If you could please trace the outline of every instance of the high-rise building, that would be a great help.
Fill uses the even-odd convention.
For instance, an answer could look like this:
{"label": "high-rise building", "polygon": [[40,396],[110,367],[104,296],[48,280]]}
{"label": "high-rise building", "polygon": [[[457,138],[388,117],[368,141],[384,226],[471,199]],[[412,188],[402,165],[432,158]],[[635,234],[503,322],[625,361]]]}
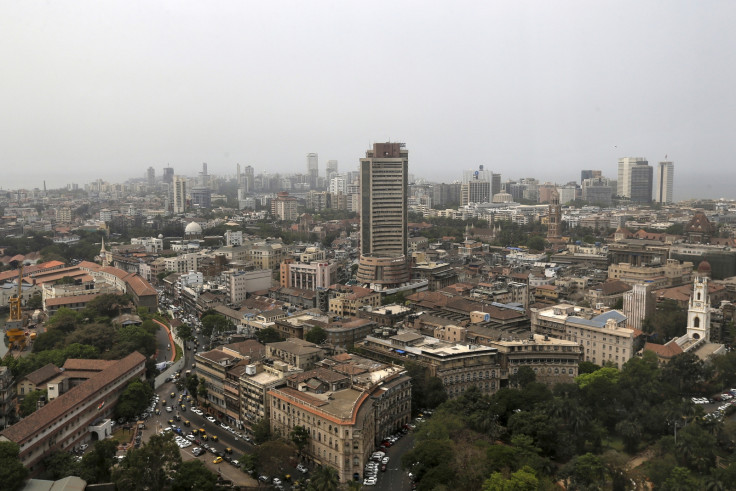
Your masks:
{"label": "high-rise building", "polygon": [[329,182],[329,192],[333,194],[339,194],[337,193],[347,194],[347,182],[344,176],[335,175],[337,176],[331,178]]}
{"label": "high-rise building", "polygon": [[408,231],[407,199],[408,195],[408,153],[403,143],[374,143],[372,150],[366,151],[366,157],[360,160],[360,193],[361,255],[357,277],[359,282],[374,285],[379,288],[404,283],[409,280],[409,271],[407,259]]}
{"label": "high-rise building", "polygon": [[591,204],[602,206],[610,206],[612,203],[612,198],[614,191],[609,179],[602,177],[592,177],[594,178],[585,179],[582,184],[582,199]]}
{"label": "high-rise building", "polygon": [[490,203],[494,195],[501,192],[501,175],[493,173],[489,170],[485,170],[483,165],[480,165],[478,170],[464,170],[460,191],[460,205],[464,206],[470,203]]}
{"label": "high-rise building", "polygon": [[187,181],[186,177],[174,175],[171,190],[171,194],[172,212],[176,214],[185,212],[187,202],[186,198],[187,192]]}
{"label": "high-rise building", "polygon": [[192,205],[201,208],[211,208],[211,190],[207,187],[199,186],[197,187],[193,187],[191,190]]}
{"label": "high-rise building", "polygon": [[164,167],[163,169],[163,173],[162,180],[164,183],[171,184],[173,181],[174,173],[174,169],[171,167]]}
{"label": "high-rise building", "polygon": [[155,184],[155,170],[153,167],[149,167],[146,173],[146,177],[147,183],[149,187],[153,187]]}
{"label": "high-rise building", "polygon": [[244,179],[245,185],[245,191],[248,192],[254,191],[255,181],[254,167],[247,165],[245,168],[245,175]]}
{"label": "high-rise building", "polygon": [[658,163],[657,176],[657,183],[656,202],[661,204],[666,203],[672,203],[673,199],[673,188],[674,166],[673,162],[669,161],[662,161]]}
{"label": "high-rise building", "polygon": [[603,176],[602,175],[602,171],[600,170],[582,170],[581,173],[581,185],[584,180],[599,177]]}
{"label": "high-rise building", "polygon": [[656,299],[652,291],[652,284],[641,283],[633,285],[633,289],[623,294],[623,313],[628,319],[629,326],[638,329],[642,329],[643,321],[646,317],[653,315],[655,311]]}
{"label": "high-rise building", "polygon": [[319,175],[318,157],[318,153],[307,153],[307,173],[309,177],[309,181],[311,186],[316,186]]}
{"label": "high-rise building", "polygon": [[338,161],[336,160],[328,160],[326,164],[326,177],[328,180],[334,177],[338,174]]}
{"label": "high-rise building", "polygon": [[203,163],[202,166],[202,170],[199,174],[199,182],[200,186],[204,187],[208,187],[210,183],[210,177],[208,173],[207,163]]}
{"label": "high-rise building", "polygon": [[652,186],[653,170],[646,159],[639,157],[628,157],[619,159],[618,164],[618,192],[619,196],[628,198],[635,203],[650,203],[652,199]]}

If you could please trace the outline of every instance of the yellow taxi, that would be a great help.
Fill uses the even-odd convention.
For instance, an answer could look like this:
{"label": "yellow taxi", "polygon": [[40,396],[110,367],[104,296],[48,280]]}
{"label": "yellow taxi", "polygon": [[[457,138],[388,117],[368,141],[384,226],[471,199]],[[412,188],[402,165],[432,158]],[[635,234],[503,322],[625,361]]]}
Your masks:
{"label": "yellow taxi", "polygon": [[213,464],[218,464],[222,462],[223,460],[223,458],[218,456],[213,460]]}

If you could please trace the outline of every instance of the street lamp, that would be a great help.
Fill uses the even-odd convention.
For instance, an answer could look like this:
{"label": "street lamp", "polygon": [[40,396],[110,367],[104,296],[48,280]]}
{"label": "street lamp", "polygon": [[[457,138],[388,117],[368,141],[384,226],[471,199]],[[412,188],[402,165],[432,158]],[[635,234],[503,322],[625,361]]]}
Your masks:
{"label": "street lamp", "polygon": [[682,428],[686,425],[686,421],[682,419],[670,419],[672,420],[667,420],[668,424],[668,425],[672,425],[674,428],[674,440],[675,446],[677,443],[677,431],[678,427]]}

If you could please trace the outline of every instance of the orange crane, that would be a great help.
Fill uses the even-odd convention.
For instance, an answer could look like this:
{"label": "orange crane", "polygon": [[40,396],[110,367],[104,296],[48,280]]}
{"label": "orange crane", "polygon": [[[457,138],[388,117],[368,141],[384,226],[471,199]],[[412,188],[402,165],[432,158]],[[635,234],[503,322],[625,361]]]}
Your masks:
{"label": "orange crane", "polygon": [[22,277],[23,267],[22,262],[19,268],[18,285],[17,294],[9,299],[9,307],[10,311],[8,320],[9,322],[16,321],[22,321],[21,305],[22,289]]}
{"label": "orange crane", "polygon": [[21,306],[22,296],[22,276],[23,266],[21,262],[19,269],[18,284],[17,294],[13,296],[9,299],[9,308],[10,310],[8,319],[6,323],[5,333],[8,337],[9,345],[10,348],[17,348],[22,351],[27,343],[26,332],[23,328],[23,322]]}

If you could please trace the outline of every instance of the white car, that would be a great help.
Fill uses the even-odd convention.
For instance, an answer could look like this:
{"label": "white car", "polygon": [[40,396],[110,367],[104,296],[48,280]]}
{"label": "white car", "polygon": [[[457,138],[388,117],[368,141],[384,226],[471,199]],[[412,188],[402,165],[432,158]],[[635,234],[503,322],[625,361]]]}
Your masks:
{"label": "white car", "polygon": [[210,416],[209,415],[206,419],[212,423],[215,423],[216,421],[214,417]]}
{"label": "white car", "polygon": [[297,465],[296,469],[301,472],[303,473],[307,473],[308,471],[308,469],[301,463]]}
{"label": "white car", "polygon": [[372,486],[376,485],[377,481],[377,479],[375,478],[366,478],[368,479],[364,479],[363,484],[365,486]]}
{"label": "white car", "polygon": [[382,458],[381,463],[385,465],[389,463],[390,458],[387,456]]}

